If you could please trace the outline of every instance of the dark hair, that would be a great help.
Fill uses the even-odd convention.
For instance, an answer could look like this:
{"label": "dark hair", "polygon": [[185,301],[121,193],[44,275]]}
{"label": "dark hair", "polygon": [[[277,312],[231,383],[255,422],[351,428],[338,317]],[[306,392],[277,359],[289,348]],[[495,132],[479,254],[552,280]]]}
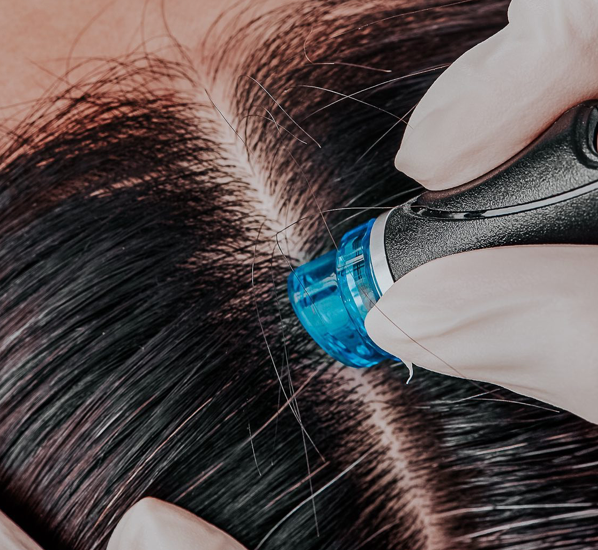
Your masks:
{"label": "dark hair", "polygon": [[203,63],[203,70],[143,53],[114,61],[53,97],[43,99],[24,122],[7,134],[0,157],[0,507],[48,550],[102,548],[123,512],[145,495],[181,505],[230,533],[250,549],[449,549],[453,548],[582,549],[596,542],[598,437],[596,428],[570,415],[553,413],[489,384],[485,396],[469,382],[418,370],[408,387],[404,370],[385,365],[364,372],[333,365],[311,342],[291,314],[284,290],[289,267],[332,247],[320,210],[336,240],[349,228],[410,195],[418,186],[394,170],[392,160],[404,128],[400,121],[448,63],[506,24],[506,0],[467,1],[446,6],[436,0],[352,2],[305,2],[262,16],[244,28],[217,26],[209,41],[219,43],[220,57]]}

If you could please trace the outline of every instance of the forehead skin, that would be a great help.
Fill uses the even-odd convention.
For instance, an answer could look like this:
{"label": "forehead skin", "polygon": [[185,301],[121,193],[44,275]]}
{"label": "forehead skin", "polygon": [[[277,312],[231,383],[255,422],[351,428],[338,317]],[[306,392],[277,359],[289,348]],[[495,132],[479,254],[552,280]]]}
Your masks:
{"label": "forehead skin", "polygon": [[[202,43],[208,30],[219,17],[224,17],[240,4],[235,0],[129,0],[125,2],[107,1],[45,0],[0,0],[0,35],[2,39],[0,46],[0,105],[2,117],[17,116],[22,110],[15,105],[37,100],[67,69],[71,69],[81,60],[91,58],[116,58],[130,52],[144,41],[149,51],[156,52],[173,45],[168,32],[190,52],[200,52]],[[253,1],[241,10],[235,10],[235,18],[241,12],[240,22],[251,19],[274,8],[290,3],[290,0]]]}

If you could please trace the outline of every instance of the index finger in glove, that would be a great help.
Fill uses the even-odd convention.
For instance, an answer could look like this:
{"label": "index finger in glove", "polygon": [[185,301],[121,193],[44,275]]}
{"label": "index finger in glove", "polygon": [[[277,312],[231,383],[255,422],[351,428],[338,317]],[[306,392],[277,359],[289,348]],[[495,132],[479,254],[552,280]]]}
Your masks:
{"label": "index finger in glove", "polygon": [[598,94],[598,3],[594,0],[513,0],[509,9],[509,23],[503,30],[467,52],[439,77],[414,110],[396,158],[396,167],[431,190],[447,189],[475,179],[508,160],[525,147],[567,109]]}

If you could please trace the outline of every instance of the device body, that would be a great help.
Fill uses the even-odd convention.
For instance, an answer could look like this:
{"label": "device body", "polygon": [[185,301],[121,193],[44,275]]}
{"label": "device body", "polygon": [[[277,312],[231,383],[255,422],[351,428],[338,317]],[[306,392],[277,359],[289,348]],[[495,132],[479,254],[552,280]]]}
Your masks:
{"label": "device body", "polygon": [[[334,271],[322,279],[309,279],[311,261],[298,269],[289,276],[289,294],[295,311],[309,333],[331,355],[343,363],[358,367],[371,366],[390,356],[376,346],[367,335],[364,324],[365,316],[385,291],[396,281],[414,269],[437,258],[476,249],[514,245],[569,244],[589,245],[598,243],[598,152],[595,147],[598,125],[598,101],[584,103],[566,112],[543,134],[516,156],[486,175],[459,187],[439,192],[428,191],[352,231],[362,236],[357,247],[353,246],[354,262],[336,261]],[[343,307],[346,311],[345,328],[339,332],[334,323],[327,323],[321,313],[339,315]],[[336,284],[338,299],[330,308],[320,301],[322,287],[330,294]],[[352,331],[359,334],[359,345],[370,351],[359,351],[346,335]],[[328,340],[322,341],[321,330],[330,331]],[[345,243],[344,237],[338,252],[331,252],[337,259]],[[352,285],[351,291],[342,290],[348,280]]]}

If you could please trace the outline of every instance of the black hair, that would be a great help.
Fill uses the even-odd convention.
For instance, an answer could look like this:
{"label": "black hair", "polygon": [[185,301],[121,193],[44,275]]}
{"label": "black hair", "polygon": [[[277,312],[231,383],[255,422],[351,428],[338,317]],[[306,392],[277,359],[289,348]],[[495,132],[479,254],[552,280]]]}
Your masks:
{"label": "black hair", "polygon": [[505,0],[467,1],[446,6],[436,0],[351,2],[307,0],[260,17],[243,28],[219,23],[203,47],[222,54],[199,67],[142,53],[114,61],[35,106],[29,117],[5,136],[0,163],[0,507],[47,550],[103,548],[121,515],[143,496],[154,496],[182,506],[230,533],[249,549],[554,549],[585,549],[596,542],[598,429],[566,413],[556,414],[487,384],[485,396],[471,383],[419,370],[407,387],[405,371],[389,364],[360,372],[332,363],[297,325],[285,296],[285,280],[292,266],[332,247],[321,213],[336,240],[349,228],[417,191],[417,184],[393,170],[392,160],[405,126],[400,121],[449,62],[506,24]]}

